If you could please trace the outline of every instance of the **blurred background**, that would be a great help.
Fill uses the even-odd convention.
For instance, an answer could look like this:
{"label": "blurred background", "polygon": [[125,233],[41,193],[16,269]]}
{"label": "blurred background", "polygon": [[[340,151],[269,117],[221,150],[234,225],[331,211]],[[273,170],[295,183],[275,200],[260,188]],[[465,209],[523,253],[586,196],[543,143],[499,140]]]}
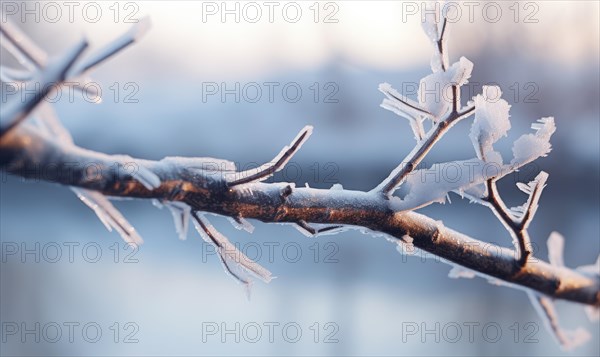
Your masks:
{"label": "blurred background", "polygon": [[[145,201],[120,201],[115,203],[146,241],[137,252],[124,245],[116,233],[109,233],[69,189],[44,182],[27,181],[2,173],[0,202],[2,355],[148,356],[153,355],[321,355],[567,355],[554,342],[522,291],[492,285],[483,279],[448,279],[449,266],[418,251],[414,257],[399,253],[389,241],[353,230],[309,239],[291,226],[254,222],[254,234],[236,230],[225,218],[215,217],[211,221],[243,251],[278,276],[269,285],[256,281],[249,301],[242,287],[224,273],[217,257],[192,228],[184,242],[177,239],[170,213]],[[78,145],[95,150],[149,159],[171,156],[199,156],[225,158],[247,169],[269,160],[307,124],[315,126],[314,134],[290,164],[272,180],[326,188],[338,183],[349,189],[370,190],[411,151],[414,141],[406,120],[378,107],[384,97],[376,88],[382,81],[410,91],[428,72],[432,48],[420,25],[419,2],[199,2],[188,1],[116,2],[2,2],[2,21],[12,20],[50,54],[58,54],[85,34],[93,47],[107,43],[144,16],[151,17],[152,29],[142,40],[92,73],[103,94],[103,103],[94,105],[77,93],[70,99],[66,93],[54,106]],[[542,116],[555,116],[557,127],[551,155],[501,182],[500,190],[511,206],[527,198],[516,189],[514,181],[529,181],[542,169],[551,175],[530,231],[538,256],[546,260],[546,239],[553,230],[566,236],[565,261],[570,268],[593,263],[600,253],[599,232],[599,4],[595,1],[562,1],[485,2],[455,3],[460,15],[450,24],[450,62],[464,56],[475,62],[473,77],[462,93],[465,102],[486,84],[499,84],[511,106],[512,132],[498,144],[507,160],[513,140],[530,130],[530,124]],[[510,238],[490,211],[453,195],[451,204],[427,206],[422,212],[457,230],[487,242],[510,246]],[[425,160],[428,167],[435,162],[470,158],[475,154],[467,136],[470,124],[465,120],[450,132]],[[580,305],[558,302],[560,319],[567,330],[583,326],[595,337],[569,355],[599,355],[599,326],[588,321]],[[14,62],[8,53],[2,51],[2,64]]]}

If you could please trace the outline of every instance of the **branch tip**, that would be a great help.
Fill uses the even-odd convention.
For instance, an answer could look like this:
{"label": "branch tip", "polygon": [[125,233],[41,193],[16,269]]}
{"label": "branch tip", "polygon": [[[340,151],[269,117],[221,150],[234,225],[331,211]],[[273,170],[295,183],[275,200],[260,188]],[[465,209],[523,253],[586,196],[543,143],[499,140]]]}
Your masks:
{"label": "branch tip", "polygon": [[267,163],[256,169],[248,170],[236,173],[236,177],[242,177],[238,179],[230,181],[226,184],[230,187],[249,183],[262,181],[272,176],[276,172],[281,170],[297,152],[308,139],[312,133],[313,127],[308,125],[302,129],[289,146],[285,146],[282,150],[271,162]]}

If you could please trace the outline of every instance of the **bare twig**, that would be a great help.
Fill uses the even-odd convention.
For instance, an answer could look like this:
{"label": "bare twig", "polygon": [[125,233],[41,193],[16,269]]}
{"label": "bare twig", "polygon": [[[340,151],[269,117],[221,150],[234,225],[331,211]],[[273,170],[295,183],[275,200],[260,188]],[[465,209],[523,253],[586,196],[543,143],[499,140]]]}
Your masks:
{"label": "bare twig", "polygon": [[441,65],[442,71],[446,71],[447,69],[447,65],[444,60],[446,55],[445,50],[445,37],[446,33],[447,25],[448,22],[446,17],[442,15],[442,28],[440,32],[439,38],[436,43],[437,50],[440,58],[441,60]]}
{"label": "bare twig", "polygon": [[321,233],[330,232],[343,228],[343,226],[339,225],[329,225],[324,227],[316,228],[312,226],[305,221],[303,220],[298,220],[300,221],[296,222],[297,226],[302,232],[307,233],[308,236],[315,236]]}
{"label": "bare twig", "polygon": [[305,126],[302,130],[292,142],[292,144],[283,148],[281,152],[270,162],[256,169],[236,173],[235,176],[241,178],[235,178],[227,183],[231,187],[253,182],[262,181],[268,178],[278,171],[282,169],[293,156],[298,151],[302,145],[310,136],[312,132],[312,126]]}
{"label": "bare twig", "polygon": [[485,202],[489,203],[489,206],[506,228],[513,237],[516,243],[516,247],[518,254],[518,261],[520,266],[524,266],[531,253],[530,247],[531,247],[529,235],[526,230],[524,230],[512,215],[502,200],[498,192],[495,178],[487,181],[486,186],[487,184],[488,195],[484,199]]}

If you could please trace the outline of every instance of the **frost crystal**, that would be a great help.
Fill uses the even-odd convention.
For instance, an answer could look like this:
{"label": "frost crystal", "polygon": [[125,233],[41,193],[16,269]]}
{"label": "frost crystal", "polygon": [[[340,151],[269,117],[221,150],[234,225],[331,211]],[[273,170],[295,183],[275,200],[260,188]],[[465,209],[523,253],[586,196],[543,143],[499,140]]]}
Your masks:
{"label": "frost crystal", "polygon": [[478,95],[474,98],[475,110],[475,118],[469,135],[474,146],[478,158],[487,162],[493,162],[502,164],[502,158],[500,154],[493,150],[493,146],[500,138],[506,135],[511,126],[509,119],[509,113],[510,105],[504,100],[500,98],[502,93],[499,87],[495,86],[484,86],[482,94]]}
{"label": "frost crystal", "polygon": [[468,82],[473,68],[473,63],[464,57],[461,57],[459,61],[455,63],[445,72],[435,72],[421,79],[419,87],[418,97],[420,107],[424,108],[433,115],[436,121],[440,120],[452,107],[453,97],[452,86],[461,86]]}
{"label": "frost crystal", "polygon": [[222,264],[225,269],[230,275],[243,284],[248,285],[251,283],[249,272],[267,283],[273,278],[271,272],[249,258],[235,247],[228,239],[216,230],[200,212],[196,212],[194,223],[197,230],[203,239],[214,246],[218,254]]}
{"label": "frost crystal", "polygon": [[546,156],[551,150],[550,138],[556,129],[553,117],[546,117],[538,120],[537,123],[532,124],[532,128],[536,131],[534,134],[526,134],[517,139],[514,143],[512,149],[514,157],[510,164],[513,166],[522,166],[536,160],[537,158]]}
{"label": "frost crystal", "polygon": [[523,219],[527,217],[524,228],[528,227],[531,220],[537,211],[539,199],[542,191],[548,178],[548,174],[542,170],[535,179],[527,184],[521,183],[517,183],[517,186],[520,190],[529,195],[527,202],[521,206],[513,207],[510,210],[513,215],[519,219]]}
{"label": "frost crystal", "polygon": [[125,242],[138,246],[142,244],[143,242],[142,238],[138,235],[134,228],[110,202],[107,198],[100,193],[83,189],[75,188],[70,188],[74,191],[81,201],[94,211],[100,220],[110,232],[114,228],[121,236]]}
{"label": "frost crystal", "polygon": [[554,303],[551,299],[545,296],[542,296],[529,290],[528,295],[531,302],[544,322],[548,330],[551,331],[554,337],[564,350],[571,350],[588,341],[591,337],[590,333],[586,330],[580,327],[573,331],[565,330],[560,327],[557,314]]}
{"label": "frost crystal", "polygon": [[175,229],[178,234],[180,240],[184,240],[187,238],[187,234],[189,225],[189,221],[191,209],[188,205],[182,202],[174,202],[166,201],[162,203],[169,209],[172,214],[174,221]]}
{"label": "frost crystal", "polygon": [[239,230],[243,230],[249,233],[253,233],[253,232],[255,228],[249,221],[244,218],[240,216],[236,216],[238,217],[227,217],[230,222],[235,228]]}
{"label": "frost crystal", "polygon": [[306,228],[296,223],[292,223],[293,226],[301,233],[306,237],[312,238],[315,235],[310,231],[306,229]]}
{"label": "frost crystal", "polygon": [[467,193],[479,194],[477,190],[470,190],[473,186],[484,182],[498,173],[498,170],[484,170],[486,163],[475,158],[470,160],[458,161],[435,164],[430,169],[423,169],[414,171],[406,180],[402,186],[409,192],[404,199],[392,201],[393,208],[400,210],[411,210],[425,206],[434,202],[441,203],[445,202],[448,193],[453,191]]}
{"label": "frost crystal", "polygon": [[422,116],[432,116],[427,111],[420,107],[418,103],[402,95],[389,84],[387,83],[383,83],[379,85],[379,90],[388,97],[384,99],[380,106],[385,109],[389,110],[402,117],[407,118],[417,141],[422,140],[425,134],[422,122],[423,120]]}
{"label": "frost crystal", "polygon": [[470,279],[475,277],[476,275],[474,272],[465,268],[457,266],[455,266],[448,272],[448,277],[454,279],[463,278]]}
{"label": "frost crystal", "polygon": [[334,183],[330,189],[333,190],[343,190],[343,186],[341,184],[337,183],[335,185]]}
{"label": "frost crystal", "polygon": [[560,267],[564,266],[563,256],[564,244],[564,237],[560,233],[556,232],[552,232],[549,237],[547,241],[548,255],[549,261],[552,265]]}

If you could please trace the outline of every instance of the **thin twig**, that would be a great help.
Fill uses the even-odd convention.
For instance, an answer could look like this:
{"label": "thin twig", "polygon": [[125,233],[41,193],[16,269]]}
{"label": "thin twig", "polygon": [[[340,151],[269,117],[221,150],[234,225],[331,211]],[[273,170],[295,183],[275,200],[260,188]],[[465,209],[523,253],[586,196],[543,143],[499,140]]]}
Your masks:
{"label": "thin twig", "polygon": [[388,198],[393,192],[411,172],[415,170],[427,154],[433,147],[452,126],[461,120],[468,117],[473,113],[475,108],[472,105],[459,112],[454,110],[449,113],[447,117],[440,121],[429,131],[424,139],[409,153],[398,167],[391,172],[389,176],[371,191],[380,193]]}
{"label": "thin twig", "polygon": [[527,231],[522,224],[516,220],[505,205],[498,192],[496,183],[496,179],[491,179],[486,181],[486,184],[488,195],[482,199],[489,204],[488,205],[511,234],[516,243],[518,267],[524,267],[531,253],[531,245],[529,235]]}
{"label": "thin twig", "polygon": [[438,40],[436,44],[437,44],[437,50],[439,54],[441,62],[441,66],[443,72],[447,70],[446,64],[444,62],[444,55],[445,55],[443,46],[444,44],[444,38],[446,33],[447,23],[447,19],[445,16],[441,16],[443,17],[442,29]]}
{"label": "thin twig", "polygon": [[291,158],[292,158],[302,145],[310,136],[312,132],[312,126],[305,126],[289,147],[285,146],[274,160],[262,166],[266,168],[260,168],[236,173],[235,176],[240,178],[228,182],[229,187],[240,185],[263,180],[271,176],[276,172],[282,169]]}

